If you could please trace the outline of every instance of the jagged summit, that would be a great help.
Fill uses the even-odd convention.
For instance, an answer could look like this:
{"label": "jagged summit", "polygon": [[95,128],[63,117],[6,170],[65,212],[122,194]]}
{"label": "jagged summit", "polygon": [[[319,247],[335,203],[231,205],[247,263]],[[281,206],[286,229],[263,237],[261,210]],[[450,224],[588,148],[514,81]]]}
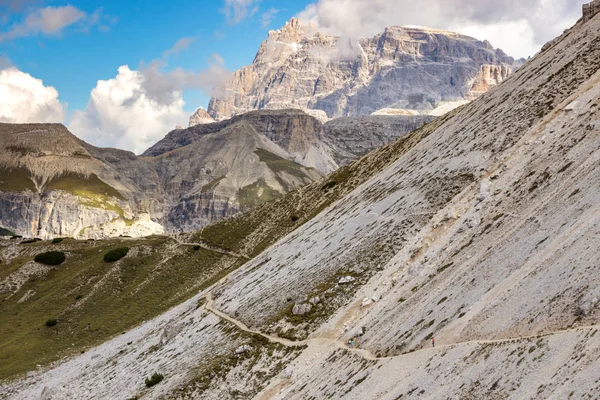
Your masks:
{"label": "jagged summit", "polygon": [[282,29],[270,32],[258,51],[252,64],[234,73],[230,81],[217,90],[218,96],[211,99],[207,112],[217,121],[256,109],[272,109],[295,108],[323,112],[328,118],[365,115],[387,108],[413,111],[419,114],[429,114],[439,107],[462,104],[480,94],[484,81],[486,90],[504,80],[519,63],[491,45],[467,36],[431,28],[415,27],[388,27],[381,34],[354,42],[345,38],[323,35],[312,25],[307,25],[296,19],[291,19]]}
{"label": "jagged summit", "polygon": [[208,113],[203,107],[199,107],[191,117],[190,116],[189,123],[189,127],[191,127],[197,125],[207,124],[215,122],[215,121]]}

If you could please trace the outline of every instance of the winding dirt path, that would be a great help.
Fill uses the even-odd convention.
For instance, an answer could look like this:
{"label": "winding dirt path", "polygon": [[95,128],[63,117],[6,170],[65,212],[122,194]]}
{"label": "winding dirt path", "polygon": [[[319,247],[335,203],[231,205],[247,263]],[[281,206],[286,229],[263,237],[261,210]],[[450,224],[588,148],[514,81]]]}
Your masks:
{"label": "winding dirt path", "polygon": [[[259,331],[251,329],[242,322],[214,308],[214,300],[210,292],[203,297],[206,299],[205,307],[208,311],[238,327],[239,329],[248,333],[259,335],[271,342],[280,344],[287,347],[296,347],[307,346],[311,344],[327,344],[336,349],[344,349],[349,352],[356,354],[368,361],[387,360],[407,355],[408,353],[385,357],[378,357],[366,349],[354,348],[348,348],[345,342],[335,339],[319,337],[306,339],[299,341],[294,341],[274,336],[268,335]],[[415,351],[434,350],[453,348],[460,345],[475,344],[487,344],[508,343],[514,341],[520,341],[537,339],[562,333],[577,332],[594,329],[600,329],[600,325],[590,325],[588,326],[582,326],[569,329],[527,336],[507,338],[503,339],[479,340],[473,340],[440,345],[433,348],[428,347],[415,350]]]}
{"label": "winding dirt path", "polygon": [[214,246],[209,245],[205,243],[189,243],[181,241],[178,237],[171,236],[172,239],[176,241],[179,245],[184,246],[192,247],[194,246],[198,246],[204,249],[225,255],[231,256],[237,258],[241,258],[247,260],[252,260],[248,255],[227,250]]}

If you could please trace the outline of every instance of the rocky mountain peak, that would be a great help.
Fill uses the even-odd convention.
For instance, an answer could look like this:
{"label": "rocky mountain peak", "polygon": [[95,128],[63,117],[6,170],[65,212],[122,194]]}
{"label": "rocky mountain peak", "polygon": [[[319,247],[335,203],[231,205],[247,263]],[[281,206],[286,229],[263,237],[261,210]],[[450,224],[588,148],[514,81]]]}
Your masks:
{"label": "rocky mountain peak", "polygon": [[195,111],[195,113],[190,117],[189,122],[189,127],[195,126],[196,125],[207,124],[215,122],[215,121],[202,106]]}
{"label": "rocky mountain peak", "polygon": [[[486,42],[456,33],[430,28],[411,26],[390,26],[374,37],[350,41],[316,32],[315,26],[293,19],[280,29],[269,32],[268,38],[263,42],[252,64],[235,72],[230,80],[217,90],[219,96],[211,99],[207,113],[217,121],[257,109],[274,109],[297,108],[304,110],[317,110],[330,118],[367,115],[386,109],[399,110],[409,115],[420,114],[438,115],[470,100],[504,79],[512,72],[515,60]],[[488,66],[499,79],[486,79],[482,66]],[[484,79],[488,85],[479,84]]]}

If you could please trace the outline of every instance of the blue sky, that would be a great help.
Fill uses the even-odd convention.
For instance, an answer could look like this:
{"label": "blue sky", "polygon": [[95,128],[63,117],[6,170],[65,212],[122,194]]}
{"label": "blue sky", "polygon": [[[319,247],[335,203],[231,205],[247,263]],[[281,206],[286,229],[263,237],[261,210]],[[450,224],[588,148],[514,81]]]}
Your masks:
{"label": "blue sky", "polygon": [[[101,8],[103,28],[93,26],[87,29],[75,24],[56,35],[38,35],[0,42],[0,53],[21,70],[43,80],[44,84],[56,87],[62,100],[68,103],[70,111],[84,108],[97,80],[114,78],[120,65],[127,65],[136,70],[141,62],[147,63],[162,57],[163,52],[170,48],[181,38],[195,38],[188,48],[169,57],[166,69],[177,67],[192,70],[205,69],[212,54],[219,54],[223,59],[227,69],[233,70],[250,63],[269,29],[278,29],[290,18],[304,9],[308,1],[296,0],[286,0],[285,7],[281,7],[281,1],[267,0],[260,2],[258,11],[251,17],[234,24],[226,21],[223,0],[194,1],[190,0],[179,0],[171,2],[155,0],[102,1],[89,0],[72,2],[58,1],[45,1],[43,6],[60,6],[71,5],[90,15]],[[189,91],[184,94],[186,111],[192,112],[199,106],[206,106],[209,97],[198,91]],[[10,13],[10,19],[3,24],[5,28],[20,21],[29,10],[43,4],[38,3],[24,7],[21,13]],[[266,28],[262,24],[262,14],[273,8],[279,10]]]}
{"label": "blue sky", "polygon": [[95,145],[123,148],[139,153],[160,139],[177,125],[186,125],[190,115],[200,106],[206,107],[213,87],[228,78],[231,72],[251,63],[269,29],[278,29],[293,16],[313,23],[321,33],[353,38],[371,37],[391,25],[419,25],[459,32],[490,42],[512,56],[525,57],[535,54],[545,42],[554,38],[581,17],[581,5],[588,0],[448,0],[251,0],[127,0],[0,0],[0,122],[62,122],[74,134]]}

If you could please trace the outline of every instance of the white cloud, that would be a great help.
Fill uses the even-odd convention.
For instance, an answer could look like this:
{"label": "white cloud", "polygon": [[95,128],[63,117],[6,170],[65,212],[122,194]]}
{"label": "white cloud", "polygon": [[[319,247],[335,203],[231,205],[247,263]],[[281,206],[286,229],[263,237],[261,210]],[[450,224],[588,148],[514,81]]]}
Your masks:
{"label": "white cloud", "polygon": [[108,25],[102,23],[104,16],[102,13],[102,8],[99,8],[90,15],[79,9],[70,5],[57,7],[47,7],[39,9],[27,15],[22,22],[12,25],[8,31],[0,33],[0,42],[14,39],[22,37],[34,36],[39,34],[50,35],[58,35],[66,28],[75,24],[79,24],[82,31],[88,31],[93,25],[98,25],[100,30],[105,31],[109,29]]}
{"label": "white cloud", "polygon": [[263,28],[267,28],[271,23],[273,19],[279,11],[278,9],[272,8],[264,12],[261,16],[261,25]]}
{"label": "white cloud", "polygon": [[85,111],[75,110],[69,125],[69,130],[84,140],[97,146],[122,148],[140,153],[160,139],[177,125],[185,123],[187,115],[183,110],[184,103],[181,91],[174,91],[171,95],[171,101],[167,103],[162,103],[152,99],[148,96],[144,88],[144,78],[142,72],[130,70],[128,66],[121,66],[118,70],[118,75],[112,79],[98,81],[96,86],[91,92],[90,99]]}
{"label": "white cloud", "polygon": [[232,24],[236,24],[247,18],[251,17],[257,12],[259,8],[257,4],[261,0],[225,0],[224,7],[222,11],[224,13],[228,23]]}
{"label": "white cloud", "polygon": [[413,0],[321,0],[308,6],[298,15],[302,20],[314,22],[323,33],[340,35],[352,38],[369,37],[382,31],[384,27],[392,25],[418,25],[461,32],[482,39],[487,39],[495,46],[503,49],[510,55],[518,57],[533,55],[546,42],[552,39],[578,20],[581,14],[581,5],[589,0],[430,0],[417,2]]}
{"label": "white cloud", "polygon": [[0,122],[20,123],[33,122],[63,122],[66,108],[58,99],[58,93],[56,89],[48,86],[44,86],[42,80],[34,78],[29,74],[21,71],[11,66],[0,70]]}
{"label": "white cloud", "polygon": [[86,110],[74,112],[68,129],[84,140],[97,146],[127,149],[139,154],[161,139],[178,125],[186,125],[189,118],[188,113],[183,110],[184,102],[182,95],[184,89],[196,89],[211,93],[214,85],[219,84],[228,78],[229,74],[223,65],[223,60],[215,54],[209,64],[209,68],[203,71],[193,72],[177,69],[168,72],[161,70],[159,62],[154,62],[147,66],[142,66],[139,71],[132,70],[127,66],[120,66],[117,77],[104,81],[99,81],[91,93]]}

